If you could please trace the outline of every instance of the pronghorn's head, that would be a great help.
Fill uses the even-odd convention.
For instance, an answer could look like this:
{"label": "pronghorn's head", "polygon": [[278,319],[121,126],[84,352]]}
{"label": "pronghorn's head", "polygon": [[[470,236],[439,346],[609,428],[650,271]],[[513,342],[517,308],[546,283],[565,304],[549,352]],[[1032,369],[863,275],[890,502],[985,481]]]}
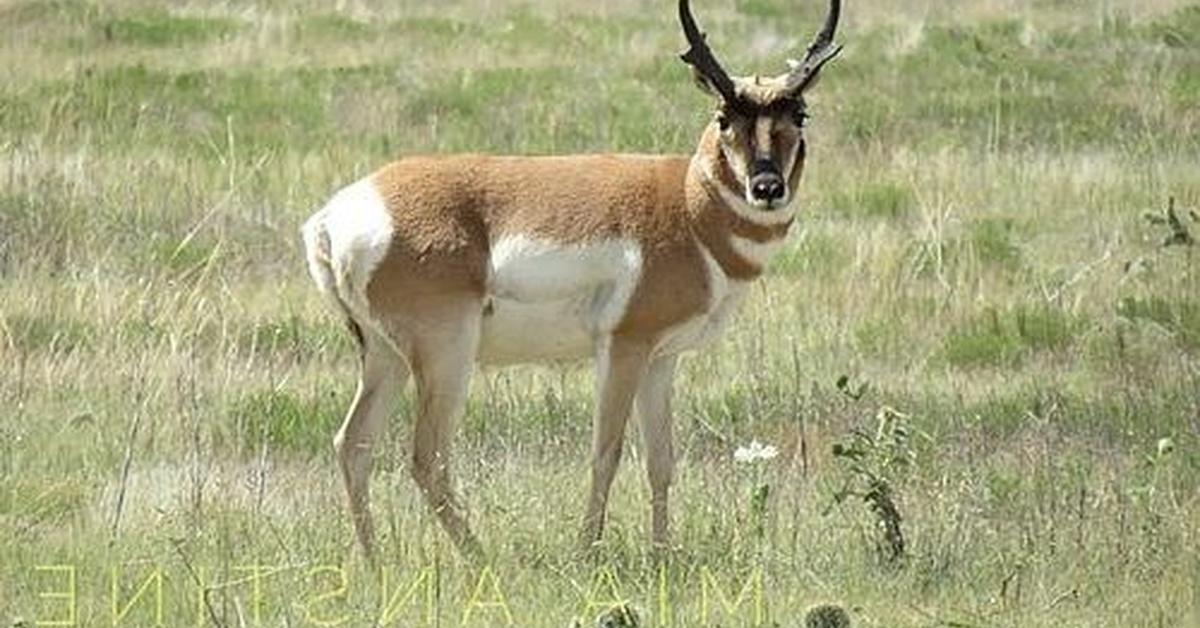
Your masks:
{"label": "pronghorn's head", "polygon": [[804,124],[807,117],[804,95],[816,82],[822,67],[840,52],[841,47],[833,42],[840,14],[840,0],[832,0],[824,26],[810,45],[802,61],[789,61],[789,71],[773,77],[732,77],[725,72],[711,51],[691,14],[688,0],[679,0],[680,20],[690,48],[680,57],[692,67],[697,82],[705,91],[720,98],[720,104],[705,138],[715,138],[710,147],[711,175],[742,196],[749,205],[766,212],[785,207],[790,203],[800,176],[805,152]]}

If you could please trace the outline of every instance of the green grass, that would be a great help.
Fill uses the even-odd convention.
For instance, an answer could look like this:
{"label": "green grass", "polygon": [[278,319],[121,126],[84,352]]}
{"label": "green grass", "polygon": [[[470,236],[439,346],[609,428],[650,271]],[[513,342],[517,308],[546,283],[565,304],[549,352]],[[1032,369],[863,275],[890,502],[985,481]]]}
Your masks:
{"label": "green grass", "polygon": [[[848,608],[857,626],[1191,626],[1200,622],[1200,306],[1196,251],[1159,245],[1170,232],[1144,219],[1172,198],[1195,235],[1200,204],[1200,4],[1186,0],[1121,3],[1081,0],[915,6],[882,0],[845,4],[844,51],[814,94],[802,220],[722,340],[681,364],[675,404],[679,465],[673,503],[674,549],[658,556],[646,544],[649,497],[640,439],[632,433],[612,497],[610,534],[594,556],[575,551],[590,442],[591,368],[570,366],[479,371],[458,434],[454,468],[473,522],[488,549],[495,581],[461,563],[407,475],[411,402],[402,399],[376,454],[373,488],[382,555],[374,567],[355,554],[330,440],[355,389],[354,341],[305,276],[297,226],[335,190],[399,154],[433,152],[691,151],[711,108],[676,57],[682,45],[672,8],[633,2],[316,3],[306,0],[216,4],[15,0],[0,7],[0,441],[0,624],[17,626],[64,619],[66,578],[74,571],[76,626],[155,625],[155,572],[163,573],[163,625],[424,625],[507,625],[561,627],[629,599],[657,626],[759,625],[753,586],[733,611],[738,591],[762,577],[762,626],[800,626],[806,608],[827,602]],[[910,553],[899,565],[880,560],[875,514],[860,500],[834,500],[847,478],[830,449],[854,429],[872,433],[883,407],[909,415],[912,465],[890,478]],[[708,0],[693,5],[717,52],[734,70],[772,72],[801,50],[821,16],[820,2]],[[732,450],[754,439],[779,447],[779,458],[757,467],[734,463]],[[250,576],[264,566],[258,596]]]}
{"label": "green grass", "polygon": [[1200,304],[1190,299],[1153,296],[1144,298],[1134,297],[1125,297],[1117,303],[1117,311],[1119,315],[1134,322],[1156,326],[1169,334],[1184,348],[1195,350],[1200,348]]}
{"label": "green grass", "polygon": [[198,43],[231,36],[236,32],[238,22],[229,18],[218,19],[191,17],[176,17],[162,11],[155,11],[115,18],[103,23],[102,30],[104,39],[108,42],[136,46],[163,47]]}
{"label": "green grass", "polygon": [[895,219],[905,217],[915,208],[916,200],[910,187],[903,184],[886,181],[877,183],[865,183],[843,192],[834,195],[830,200],[830,210],[840,212],[848,217],[861,216],[873,216],[882,218]]}
{"label": "green grass", "polygon": [[951,365],[960,367],[979,366],[1013,366],[1018,362],[1039,352],[1061,353],[1070,348],[1076,337],[1085,328],[1085,321],[1055,308],[1037,305],[1031,306],[1021,305],[1006,313],[988,307],[976,318],[965,321],[946,335],[943,346],[943,357]]}
{"label": "green grass", "polygon": [[53,353],[69,353],[86,348],[96,333],[87,321],[55,317],[51,314],[13,314],[4,321],[7,343],[15,352],[28,353],[48,352]]}
{"label": "green grass", "polygon": [[318,394],[305,398],[289,391],[266,390],[250,392],[232,402],[225,413],[228,433],[223,436],[217,436],[214,445],[223,448],[236,442],[238,447],[251,451],[258,445],[298,455],[314,456],[329,448],[330,436],[338,426],[350,399],[348,395]]}

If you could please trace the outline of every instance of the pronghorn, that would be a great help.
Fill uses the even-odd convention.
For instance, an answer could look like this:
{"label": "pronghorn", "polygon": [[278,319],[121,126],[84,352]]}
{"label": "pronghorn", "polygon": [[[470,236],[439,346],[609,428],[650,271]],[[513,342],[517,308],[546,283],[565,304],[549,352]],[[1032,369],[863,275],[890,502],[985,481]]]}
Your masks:
{"label": "pronghorn", "polygon": [[372,555],[373,527],[368,505],[371,448],[392,409],[393,395],[414,375],[417,398],[410,473],[457,547],[470,556],[480,550],[453,491],[449,454],[454,424],[464,410],[473,363],[504,364],[596,357],[597,371],[591,486],[583,531],[585,543],[600,539],[610,486],[618,465],[628,416],[635,407],[642,423],[652,501],[652,539],[657,545],[668,541],[668,493],[674,466],[670,406],[672,380],[678,355],[714,337],[793,224],[795,195],[805,160],[805,95],[824,65],[841,50],[834,42],[841,0],[831,0],[825,23],[801,60],[777,77],[730,77],[718,63],[691,15],[688,0],[679,0],[679,16],[689,47],[682,56],[701,87],[720,100],[692,155],[485,156],[471,155],[407,157],[393,163],[340,191],[302,227],[309,270],[320,289],[334,300],[361,346],[361,372],[356,396],[334,441],[359,544]]}

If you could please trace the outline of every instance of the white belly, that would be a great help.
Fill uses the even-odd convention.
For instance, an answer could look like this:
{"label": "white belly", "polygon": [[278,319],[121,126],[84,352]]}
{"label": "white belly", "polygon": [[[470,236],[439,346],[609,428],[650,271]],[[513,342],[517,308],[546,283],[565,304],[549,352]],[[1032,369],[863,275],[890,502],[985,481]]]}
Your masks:
{"label": "white belly", "polygon": [[493,245],[489,271],[489,302],[483,321],[479,359],[483,363],[502,364],[552,360],[572,360],[591,356],[596,338],[609,334],[621,322],[640,277],[642,256],[639,245],[629,240],[613,240],[565,246],[521,236],[508,236]]}
{"label": "white belly", "polygon": [[528,303],[494,298],[489,304],[484,317],[478,361],[488,364],[509,364],[529,362],[577,360],[593,356],[594,332],[591,326],[588,298],[575,298],[548,302]]}
{"label": "white belly", "polygon": [[[493,247],[489,280],[489,296],[482,327],[478,361],[489,364],[576,360],[593,357],[597,339],[609,335],[621,321],[641,275],[641,251],[632,241],[614,240],[583,245],[564,246],[535,241],[520,235],[502,239]],[[718,336],[742,300],[748,287],[746,283],[729,281],[708,252],[702,248],[709,279],[710,302],[706,310],[666,332],[654,352],[661,356],[695,349]]]}

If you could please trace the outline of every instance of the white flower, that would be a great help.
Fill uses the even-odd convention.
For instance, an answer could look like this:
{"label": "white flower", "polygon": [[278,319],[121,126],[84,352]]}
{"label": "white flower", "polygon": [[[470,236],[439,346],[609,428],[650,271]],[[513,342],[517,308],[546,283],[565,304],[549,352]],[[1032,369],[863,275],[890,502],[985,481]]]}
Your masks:
{"label": "white flower", "polygon": [[738,447],[734,453],[734,458],[736,462],[743,463],[754,463],[773,459],[779,454],[778,450],[775,446],[767,444],[766,445],[754,439],[748,446]]}

